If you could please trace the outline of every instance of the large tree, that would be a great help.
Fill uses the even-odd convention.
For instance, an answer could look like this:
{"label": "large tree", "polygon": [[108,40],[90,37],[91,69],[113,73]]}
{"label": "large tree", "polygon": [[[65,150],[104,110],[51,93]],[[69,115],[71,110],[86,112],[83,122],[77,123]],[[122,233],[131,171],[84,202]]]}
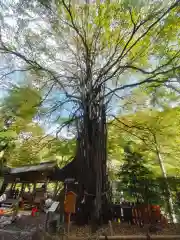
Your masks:
{"label": "large tree", "polygon": [[63,126],[76,121],[78,136],[78,154],[81,168],[79,181],[88,194],[95,197],[92,214],[94,219],[99,219],[102,213],[102,196],[106,196],[106,122],[106,111],[110,103],[129,94],[129,89],[142,85],[156,87],[165,84],[169,86],[174,85],[174,77],[179,71],[180,66],[179,61],[180,51],[179,47],[178,28],[180,20],[178,11],[180,0],[167,2],[163,1],[139,1],[135,4],[130,1],[98,1],[94,2],[88,1],[79,5],[71,1],[62,0],[52,1],[33,1],[29,2],[20,0],[13,3],[1,4],[1,28],[0,51],[3,58],[2,79],[6,79],[14,72],[28,73],[34,76],[34,81],[39,88],[43,87],[46,97],[51,92],[60,98],[51,107],[51,111],[59,115],[59,110],[68,103],[74,107],[67,122]]}

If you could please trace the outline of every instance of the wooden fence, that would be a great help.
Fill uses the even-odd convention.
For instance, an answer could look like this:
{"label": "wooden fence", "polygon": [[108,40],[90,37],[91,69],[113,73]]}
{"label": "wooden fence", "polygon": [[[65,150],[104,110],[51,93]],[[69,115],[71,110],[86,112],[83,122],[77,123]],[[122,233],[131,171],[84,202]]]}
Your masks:
{"label": "wooden fence", "polygon": [[112,210],[113,220],[123,222],[127,222],[131,224],[136,224],[138,225],[147,224],[159,222],[166,224],[167,222],[166,218],[161,214],[161,211],[159,206],[150,205],[140,204],[136,204],[138,205],[127,203],[129,204],[115,204],[112,206]]}

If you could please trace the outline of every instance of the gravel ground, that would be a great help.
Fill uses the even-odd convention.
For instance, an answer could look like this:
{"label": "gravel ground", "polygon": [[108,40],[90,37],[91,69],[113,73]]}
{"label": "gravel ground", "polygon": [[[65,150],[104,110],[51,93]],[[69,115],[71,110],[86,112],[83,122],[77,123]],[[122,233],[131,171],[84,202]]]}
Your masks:
{"label": "gravel ground", "polygon": [[[42,229],[44,229],[45,221],[45,214],[41,214],[40,216],[36,217],[27,216],[23,216],[16,222],[10,225],[4,226],[6,227],[0,229],[0,240],[31,240],[31,237],[38,227]],[[127,224],[123,224],[113,223],[112,224],[113,231],[115,235],[142,235],[147,234],[149,228],[148,224],[142,228],[141,228],[137,226],[131,226]],[[161,231],[157,234],[168,235],[180,235],[180,224],[172,225],[173,224],[168,224],[168,226],[161,228]],[[84,237],[88,235],[89,231],[89,227],[87,226],[83,227],[79,227],[75,225],[71,225],[70,236]],[[104,231],[107,235],[110,235],[110,231],[107,225],[102,227],[103,230],[102,230],[100,235],[103,235]],[[39,237],[35,240],[40,240]]]}
{"label": "gravel ground", "polygon": [[[112,223],[112,227],[114,235],[143,235],[148,233],[150,226],[148,225],[143,226],[145,227],[141,227],[133,225],[129,225],[125,223],[120,223],[122,224],[116,223]],[[166,226],[158,226],[158,230],[160,230],[156,232],[152,232],[152,234],[165,235],[180,235],[180,224],[169,224]],[[71,229],[71,235],[79,237],[83,236],[87,236],[90,231],[89,227],[88,226],[82,227],[72,226]],[[103,226],[100,230],[101,235],[105,234],[110,235],[110,230],[108,226],[106,225],[107,226]]]}
{"label": "gravel ground", "polygon": [[0,240],[31,240],[31,236],[28,234],[14,233],[8,233],[0,232]]}
{"label": "gravel ground", "polygon": [[41,227],[39,228],[44,228],[45,222],[45,214],[40,214],[40,216],[36,217],[27,216],[23,216],[14,223],[6,226],[0,229],[0,240],[30,240],[31,238],[30,236],[32,235],[35,230],[36,232],[36,228]]}

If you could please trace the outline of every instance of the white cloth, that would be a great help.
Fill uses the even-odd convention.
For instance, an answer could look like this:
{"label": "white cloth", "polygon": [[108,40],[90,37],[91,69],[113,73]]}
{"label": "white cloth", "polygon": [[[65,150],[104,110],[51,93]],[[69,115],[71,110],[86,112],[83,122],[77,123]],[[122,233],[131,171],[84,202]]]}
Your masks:
{"label": "white cloth", "polygon": [[0,202],[4,202],[7,198],[6,194],[4,194],[0,196]]}
{"label": "white cloth", "polygon": [[53,202],[51,198],[47,198],[49,199],[46,199],[45,204],[46,208],[49,208],[52,204]]}

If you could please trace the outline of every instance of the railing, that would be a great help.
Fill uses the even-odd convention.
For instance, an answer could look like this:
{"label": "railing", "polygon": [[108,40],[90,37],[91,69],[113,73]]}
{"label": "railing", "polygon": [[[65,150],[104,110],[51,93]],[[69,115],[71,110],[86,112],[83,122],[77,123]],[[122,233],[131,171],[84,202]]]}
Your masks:
{"label": "railing", "polygon": [[159,207],[157,206],[141,204],[134,205],[130,205],[130,203],[126,205],[120,204],[116,204],[112,205],[112,210],[113,220],[118,221],[124,222],[128,222],[132,224],[142,225],[143,224],[155,223],[161,221],[159,222],[167,223],[167,221],[165,217],[161,214],[161,211]]}

